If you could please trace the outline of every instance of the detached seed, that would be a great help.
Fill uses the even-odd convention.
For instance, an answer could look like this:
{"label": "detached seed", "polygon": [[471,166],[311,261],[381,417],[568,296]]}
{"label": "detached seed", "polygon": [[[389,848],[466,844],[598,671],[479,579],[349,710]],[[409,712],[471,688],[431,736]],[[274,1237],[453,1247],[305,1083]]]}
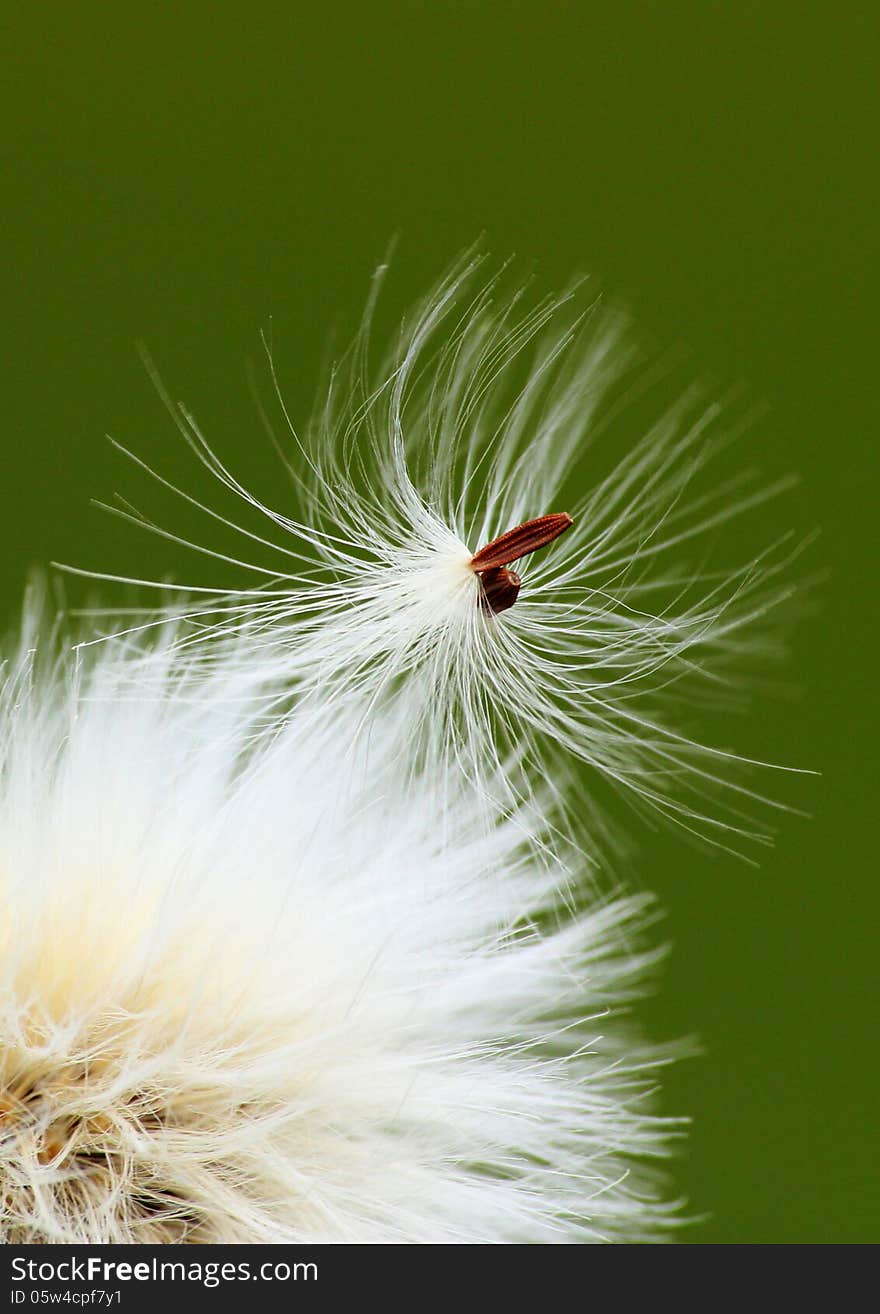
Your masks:
{"label": "detached seed", "polygon": [[517,599],[522,580],[515,572],[506,568],[514,561],[547,545],[572,526],[573,519],[566,513],[555,513],[528,521],[508,531],[479,550],[472,558],[470,564],[482,583],[481,606],[494,615],[513,606]]}
{"label": "detached seed", "polygon": [[521,585],[521,577],[505,567],[494,567],[480,573],[481,590],[480,603],[483,609],[497,614],[513,606],[517,599]]}

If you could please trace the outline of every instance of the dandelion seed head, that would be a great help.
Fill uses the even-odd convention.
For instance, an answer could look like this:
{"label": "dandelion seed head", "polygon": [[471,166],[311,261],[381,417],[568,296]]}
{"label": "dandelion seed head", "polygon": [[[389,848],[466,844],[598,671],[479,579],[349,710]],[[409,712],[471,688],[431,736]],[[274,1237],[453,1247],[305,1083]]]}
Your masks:
{"label": "dandelion seed head", "polygon": [[175,635],[160,628],[158,643],[131,639],[81,650],[75,667],[26,650],[9,656],[0,688],[0,898],[4,941],[0,969],[0,1230],[6,1243],[565,1241],[637,1238],[661,1235],[673,1217],[665,1188],[651,1166],[678,1130],[651,1107],[656,1068],[672,1055],[641,1043],[623,1017],[658,958],[642,945],[649,900],[608,897],[578,922],[558,916],[552,862],[539,863],[529,840],[547,821],[526,811],[486,829],[484,811],[459,781],[446,789],[401,761],[399,731],[379,714],[371,722],[369,771],[351,754],[343,721],[329,738],[309,709],[291,715],[273,739],[252,735],[252,707],[235,699],[220,669],[181,671]]}

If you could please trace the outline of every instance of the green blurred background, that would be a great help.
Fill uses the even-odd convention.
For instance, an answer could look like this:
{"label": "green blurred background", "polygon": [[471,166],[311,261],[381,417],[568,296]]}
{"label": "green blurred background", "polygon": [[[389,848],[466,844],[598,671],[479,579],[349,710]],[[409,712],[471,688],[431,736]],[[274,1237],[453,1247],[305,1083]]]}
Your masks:
{"label": "green blurred background", "polygon": [[[791,673],[803,695],[763,705],[754,725],[756,747],[823,770],[798,796],[814,820],[791,820],[759,872],[664,839],[644,844],[638,870],[663,899],[674,950],[661,994],[644,1012],[655,1035],[698,1034],[706,1052],[667,1075],[665,1105],[696,1120],[677,1180],[705,1221],[686,1234],[692,1242],[879,1240],[876,845],[868,824],[874,789],[875,578],[876,309],[875,208],[868,203],[877,108],[871,94],[871,5],[372,4],[346,8],[254,5],[55,6],[5,30],[4,91],[2,544],[0,582],[4,620],[15,617],[27,568],[50,559],[149,576],[168,569],[198,582],[204,566],[88,507],[118,487],[152,510],[156,503],[103,438],[108,430],[174,475],[180,455],[133,345],[144,339],[175,394],[187,398],[218,447],[248,474],[266,462],[244,371],[270,318],[287,400],[295,416],[307,412],[331,331],[354,323],[373,268],[394,232],[401,237],[384,305],[390,323],[481,232],[490,251],[535,264],[541,288],[557,288],[576,270],[595,270],[624,294],[657,340],[690,343],[697,368],[749,382],[771,413],[745,442],[745,459],[804,476],[799,490],[766,513],[765,529],[823,527],[807,570],[829,569],[822,611],[802,628]],[[174,527],[194,529],[179,506]]]}

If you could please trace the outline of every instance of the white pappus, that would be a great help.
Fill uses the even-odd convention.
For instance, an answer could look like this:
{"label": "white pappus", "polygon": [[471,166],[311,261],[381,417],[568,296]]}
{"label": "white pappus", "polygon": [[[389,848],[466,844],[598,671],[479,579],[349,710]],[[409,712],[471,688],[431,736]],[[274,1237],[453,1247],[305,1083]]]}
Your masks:
{"label": "white pappus", "polygon": [[[356,343],[334,371],[324,400],[301,435],[288,415],[269,355],[282,432],[262,416],[289,477],[272,506],[243,485],[205,439],[193,415],[158,386],[187,444],[210,473],[244,509],[220,508],[171,483],[132,452],[132,460],[240,541],[232,550],[186,541],[186,547],[244,570],[254,583],[235,589],[198,583],[184,609],[171,600],[167,611],[186,622],[179,645],[187,660],[239,665],[242,685],[258,696],[272,731],[291,696],[333,710],[395,706],[405,722],[410,760],[453,765],[494,808],[514,807],[541,782],[561,781],[577,759],[633,804],[742,856],[773,838],[772,814],[782,806],[760,776],[781,769],[702,739],[701,711],[743,701],[748,662],[778,653],[781,626],[764,620],[796,592],[786,569],[802,547],[789,531],[734,564],[710,558],[714,540],[725,525],[777,495],[789,481],[763,482],[754,470],[714,475],[713,465],[750,417],[694,385],[667,398],[670,361],[646,362],[626,316],[596,300],[579,309],[580,292],[527,307],[524,289],[504,290],[503,276],[481,281],[481,259],[467,259],[428,297],[377,370],[367,361],[375,290]],[[487,574],[477,569],[481,548],[525,523],[545,518],[574,525],[551,545],[518,558],[513,544],[498,609],[487,605]],[[605,834],[601,814],[581,790],[577,810],[590,813],[589,846]],[[639,440],[621,450],[616,426],[634,413],[644,428]],[[170,539],[177,537],[124,503],[111,509]]]}
{"label": "white pappus", "polygon": [[[540,817],[499,820],[488,832],[481,803],[463,787],[440,817],[434,779],[400,773],[398,745],[380,715],[373,720],[370,775],[351,767],[345,734],[316,742],[309,716],[292,715],[279,735],[254,747],[250,712],[225,689],[222,672],[183,671],[167,639],[154,648],[113,643],[88,650],[72,670],[24,647],[7,662],[0,704],[0,897],[2,901],[0,1174],[5,1242],[545,1242],[651,1238],[673,1218],[648,1163],[664,1151],[676,1125],[651,1113],[651,1089],[668,1054],[640,1044],[617,1017],[638,993],[657,954],[637,947],[650,907],[645,897],[606,899],[564,924],[556,920],[554,874],[537,866],[525,837],[539,838]],[[150,676],[148,697],[133,692],[128,663]]]}

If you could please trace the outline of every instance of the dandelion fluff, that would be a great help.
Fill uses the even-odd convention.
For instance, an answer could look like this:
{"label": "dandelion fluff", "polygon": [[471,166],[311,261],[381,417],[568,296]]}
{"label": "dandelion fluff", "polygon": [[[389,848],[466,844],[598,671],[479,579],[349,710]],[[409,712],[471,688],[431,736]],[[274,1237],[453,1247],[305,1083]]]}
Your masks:
{"label": "dandelion fluff", "polygon": [[[579,760],[630,802],[738,853],[772,838],[775,791],[762,779],[772,768],[705,739],[702,716],[742,699],[746,664],[778,647],[778,631],[763,622],[794,591],[786,569],[798,547],[787,533],[733,565],[711,561],[711,545],[725,525],[781,491],[750,474],[712,477],[712,464],[748,417],[695,385],[644,413],[671,367],[647,364],[625,316],[577,293],[529,305],[526,292],[483,277],[478,259],[460,264],[406,324],[391,355],[375,370],[368,362],[373,302],[355,345],[334,371],[324,401],[302,435],[294,426],[275,382],[281,427],[263,415],[289,476],[283,493],[270,504],[242,484],[209,444],[189,410],[165,399],[196,458],[240,505],[223,511],[184,488],[173,490],[239,540],[229,551],[189,542],[188,546],[250,576],[244,588],[198,584],[179,643],[185,659],[226,665],[241,656],[240,679],[261,697],[267,726],[275,728],[291,695],[348,714],[393,706],[406,726],[406,754],[417,766],[433,760],[464,775],[477,793],[512,811]],[[551,545],[516,562],[514,583],[500,615],[486,607],[486,578],[476,568],[480,548],[524,522],[555,513],[573,517],[573,528]],[[577,804],[593,846],[603,833],[601,818],[582,790]],[[619,446],[621,415],[634,415],[642,435],[627,447]],[[117,511],[174,540],[175,535],[124,504]],[[162,474],[133,458],[169,488]]]}
{"label": "dandelion fluff", "polygon": [[676,1129],[651,1111],[650,1090],[666,1053],[643,1046],[622,1017],[657,957],[638,947],[650,907],[644,896],[602,900],[580,918],[562,918],[555,908],[555,874],[535,859],[542,818],[523,809],[486,830],[484,808],[470,790],[402,769],[397,736],[378,713],[372,718],[369,774],[352,765],[343,721],[334,742],[308,710],[290,715],[276,737],[253,736],[252,709],[225,686],[223,671],[184,665],[173,633],[154,646],[130,639],[81,650],[74,666],[32,648],[41,627],[31,607],[22,646],[6,662],[0,701],[0,894],[4,942],[0,966],[0,1207],[4,1242],[554,1242],[653,1238],[664,1231],[671,1211],[651,1166]]}
{"label": "dandelion fluff", "polygon": [[[652,408],[673,372],[645,364],[626,318],[578,294],[535,302],[467,259],[425,300],[383,363],[369,362],[376,285],[361,331],[305,430],[293,426],[268,352],[275,418],[261,411],[288,478],[271,500],[246,487],[209,444],[191,413],[160,390],[191,452],[222,488],[222,498],[173,483],[139,455],[131,458],[222,537],[191,542],[121,500],[116,512],[214,563],[222,578],[167,593],[157,614],[137,612],[54,668],[26,644],[8,666],[1,707],[0,873],[7,939],[2,965],[4,1238],[8,1240],[144,1241],[541,1242],[662,1237],[676,1214],[653,1166],[678,1128],[652,1110],[653,1077],[672,1052],[643,1045],[624,1016],[658,957],[642,943],[651,903],[584,880],[593,863],[627,839],[598,806],[601,781],[637,805],[725,848],[769,840],[761,766],[698,732],[702,712],[739,704],[748,663],[778,646],[764,618],[790,596],[788,536],[730,566],[708,550],[722,529],[780,489],[710,472],[744,418],[695,387]],[[636,443],[619,444],[622,415],[641,429]]]}

